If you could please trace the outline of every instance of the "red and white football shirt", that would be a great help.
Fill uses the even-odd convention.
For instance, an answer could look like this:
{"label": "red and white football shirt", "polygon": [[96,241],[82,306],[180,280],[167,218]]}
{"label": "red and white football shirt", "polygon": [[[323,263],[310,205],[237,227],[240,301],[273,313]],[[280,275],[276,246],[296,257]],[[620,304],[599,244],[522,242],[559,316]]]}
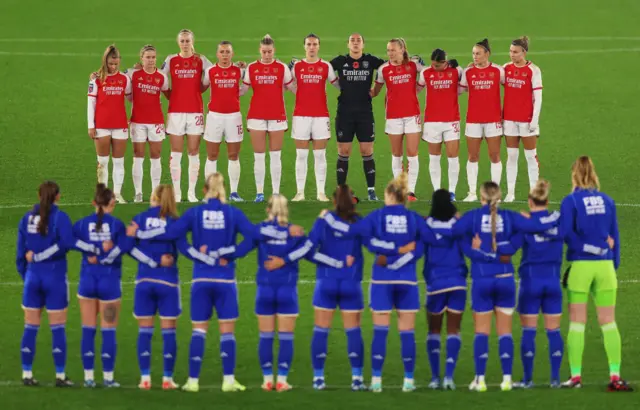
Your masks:
{"label": "red and white football shirt", "polygon": [[205,57],[196,53],[190,57],[182,57],[178,54],[173,54],[167,57],[160,70],[171,79],[171,92],[168,111],[170,113],[203,113],[203,105],[201,89],[202,73],[212,65],[210,61]]}
{"label": "red and white football shirt", "polygon": [[127,73],[131,79],[133,96],[133,104],[132,109],[131,122],[139,124],[164,124],[164,119],[160,97],[161,92],[169,89],[169,81],[165,74],[158,70],[150,74],[141,69],[132,71]]}
{"label": "red and white football shirt", "polygon": [[287,65],[275,59],[272,63],[267,64],[257,61],[249,64],[245,72],[243,82],[253,88],[253,92],[247,117],[249,119],[269,120],[286,121],[286,113],[284,99],[284,87],[290,84],[293,80],[291,73]]}
{"label": "red and white football shirt", "polygon": [[406,64],[398,65],[393,65],[388,62],[384,64],[378,69],[377,73],[376,84],[387,84],[386,107],[386,119],[393,119],[420,116],[420,108],[416,92],[416,88],[418,72],[418,68],[415,62],[411,61]]}
{"label": "red and white football shirt", "polygon": [[463,70],[459,67],[455,68],[449,67],[442,71],[438,71],[431,67],[428,67],[420,73],[418,81],[419,86],[425,87],[426,94],[426,98],[424,122],[455,122],[460,120],[458,97],[458,87]]}
{"label": "red and white football shirt", "polygon": [[90,123],[88,128],[105,129],[124,129],[128,128],[128,124],[125,103],[125,96],[130,95],[132,91],[131,82],[128,76],[119,72],[118,73],[107,76],[104,81],[97,79],[91,81],[89,85],[88,96],[96,99],[94,122],[95,126],[92,128]]}
{"label": "red and white football shirt", "polygon": [[304,60],[296,61],[293,67],[292,73],[297,85],[295,106],[293,116],[321,117],[329,117],[327,102],[326,83],[328,80],[332,84],[338,80],[330,63],[326,61],[321,60],[311,63]]}
{"label": "red and white football shirt", "polygon": [[226,68],[221,67],[217,64],[215,64],[205,72],[203,80],[203,85],[207,86],[211,85],[210,100],[208,107],[209,111],[217,113],[227,114],[240,112],[240,85],[242,80],[241,75],[241,69],[235,65],[231,65]]}
{"label": "red and white football shirt", "polygon": [[504,82],[504,71],[503,67],[490,63],[487,67],[481,68],[474,66],[465,69],[461,79],[460,86],[468,89],[469,95],[466,123],[498,123],[502,121],[501,104],[501,92],[500,87]]}
{"label": "red and white football shirt", "polygon": [[504,120],[518,122],[531,122],[533,113],[533,91],[538,90],[543,88],[541,70],[534,63],[528,62],[522,67],[518,67],[511,63],[506,64],[504,68],[505,74],[504,107]]}

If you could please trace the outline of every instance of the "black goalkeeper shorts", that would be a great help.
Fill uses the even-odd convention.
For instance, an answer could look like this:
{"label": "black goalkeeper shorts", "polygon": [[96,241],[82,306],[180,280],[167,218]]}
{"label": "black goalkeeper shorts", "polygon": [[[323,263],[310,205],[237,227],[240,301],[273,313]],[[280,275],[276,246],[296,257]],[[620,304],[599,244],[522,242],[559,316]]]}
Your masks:
{"label": "black goalkeeper shorts", "polygon": [[352,143],[355,135],[360,143],[374,142],[375,136],[375,122],[372,112],[348,112],[344,113],[338,112],[335,119],[335,126],[337,137],[337,141],[340,143]]}

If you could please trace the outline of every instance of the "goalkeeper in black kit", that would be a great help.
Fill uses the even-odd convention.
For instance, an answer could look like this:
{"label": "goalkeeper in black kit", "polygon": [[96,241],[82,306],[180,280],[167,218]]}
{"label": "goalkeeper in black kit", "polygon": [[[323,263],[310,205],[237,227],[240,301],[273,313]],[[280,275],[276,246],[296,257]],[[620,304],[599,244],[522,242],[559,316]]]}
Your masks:
{"label": "goalkeeper in black kit", "polygon": [[349,54],[338,56],[330,62],[339,79],[340,91],[335,125],[338,145],[337,184],[346,184],[350,156],[354,135],[358,139],[368,191],[368,200],[378,200],[375,191],[376,166],[373,156],[373,146],[375,135],[375,124],[372,106],[371,88],[374,72],[383,64],[384,60],[369,54],[363,54],[364,44],[364,39],[362,35],[355,33],[349,37],[348,44]]}

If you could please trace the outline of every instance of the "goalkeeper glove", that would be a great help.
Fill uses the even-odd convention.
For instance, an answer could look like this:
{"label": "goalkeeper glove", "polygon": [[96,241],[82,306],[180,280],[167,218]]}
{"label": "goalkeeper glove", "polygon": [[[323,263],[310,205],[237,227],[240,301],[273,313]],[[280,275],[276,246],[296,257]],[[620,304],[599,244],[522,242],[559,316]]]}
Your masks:
{"label": "goalkeeper glove", "polygon": [[293,57],[288,65],[289,69],[292,70],[296,62],[301,61],[298,58],[294,57]]}
{"label": "goalkeeper glove", "polygon": [[425,63],[421,56],[417,55],[413,55],[410,57],[410,61],[412,61],[423,66],[425,65]]}

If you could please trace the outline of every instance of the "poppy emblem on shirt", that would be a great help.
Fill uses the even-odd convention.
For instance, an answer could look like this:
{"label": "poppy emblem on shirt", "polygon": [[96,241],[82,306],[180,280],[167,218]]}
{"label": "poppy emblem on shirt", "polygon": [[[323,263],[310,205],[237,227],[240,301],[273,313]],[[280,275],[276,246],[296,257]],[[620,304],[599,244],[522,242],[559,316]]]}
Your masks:
{"label": "poppy emblem on shirt", "polygon": [[146,81],[150,83],[154,80],[153,79],[151,76],[147,76]]}
{"label": "poppy emblem on shirt", "polygon": [[402,73],[403,69],[403,67],[402,66],[398,66],[396,69],[396,70],[398,74],[401,73]]}
{"label": "poppy emblem on shirt", "polygon": [[442,72],[438,72],[438,78],[442,78],[444,77],[444,73]]}
{"label": "poppy emblem on shirt", "polygon": [[369,67],[369,62],[367,61],[363,61],[363,68],[366,69]]}
{"label": "poppy emblem on shirt", "polygon": [[519,76],[520,75],[520,71],[518,70],[517,69],[514,73],[515,76]]}
{"label": "poppy emblem on shirt", "polygon": [[268,67],[264,67],[266,68],[263,68],[263,72],[266,74],[270,73],[269,72],[269,68]]}
{"label": "poppy emblem on shirt", "polygon": [[485,78],[486,74],[483,72],[482,71],[479,75],[480,78]]}
{"label": "poppy emblem on shirt", "polygon": [[357,61],[353,63],[353,68],[355,69],[357,69],[361,66],[360,65]]}
{"label": "poppy emblem on shirt", "polygon": [[314,67],[309,67],[308,70],[309,73],[313,73],[315,71]]}
{"label": "poppy emblem on shirt", "polygon": [[227,71],[223,71],[222,74],[223,77],[228,77],[229,73]]}
{"label": "poppy emblem on shirt", "polygon": [[183,63],[183,67],[185,68],[189,68],[190,66],[190,62],[188,61],[184,61]]}

